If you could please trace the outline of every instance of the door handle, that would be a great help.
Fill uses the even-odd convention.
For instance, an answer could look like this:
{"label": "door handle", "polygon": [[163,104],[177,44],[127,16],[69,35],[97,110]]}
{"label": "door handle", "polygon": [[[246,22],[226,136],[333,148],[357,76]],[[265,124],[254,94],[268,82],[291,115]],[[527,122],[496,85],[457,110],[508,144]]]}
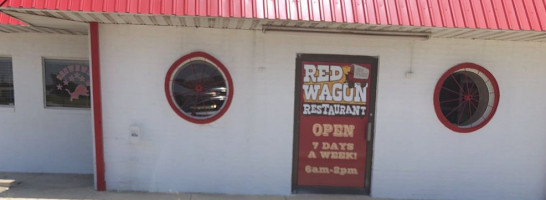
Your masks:
{"label": "door handle", "polygon": [[367,129],[367,141],[371,141],[372,129],[372,122],[368,122]]}

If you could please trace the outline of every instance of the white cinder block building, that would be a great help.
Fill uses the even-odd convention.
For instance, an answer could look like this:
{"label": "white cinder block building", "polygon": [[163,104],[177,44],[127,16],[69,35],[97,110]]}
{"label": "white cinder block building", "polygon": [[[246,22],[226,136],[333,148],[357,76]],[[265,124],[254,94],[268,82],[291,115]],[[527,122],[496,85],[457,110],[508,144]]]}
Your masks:
{"label": "white cinder block building", "polygon": [[97,190],[115,190],[244,194],[346,193],[390,198],[419,199],[546,199],[546,150],[544,91],[546,68],[546,8],[541,0],[512,1],[351,1],[347,0],[287,1],[218,1],[210,0],[106,1],[8,0],[0,4],[0,98],[0,172],[80,173],[95,174]]}

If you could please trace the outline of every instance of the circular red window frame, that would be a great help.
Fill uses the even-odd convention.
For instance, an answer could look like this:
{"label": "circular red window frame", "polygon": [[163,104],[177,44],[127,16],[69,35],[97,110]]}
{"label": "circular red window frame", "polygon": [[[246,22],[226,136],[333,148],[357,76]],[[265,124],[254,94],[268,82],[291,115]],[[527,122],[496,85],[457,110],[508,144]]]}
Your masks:
{"label": "circular red window frame", "polygon": [[[225,66],[218,60],[212,56],[206,53],[202,52],[194,52],[184,56],[180,58],[172,64],[168,71],[166,75],[165,82],[165,93],[170,106],[174,110],[176,114],[188,121],[199,124],[205,124],[210,123],[218,119],[225,114],[225,112],[229,109],[234,92],[233,87],[233,83],[230,74]],[[202,60],[208,61],[212,63],[221,70],[226,80],[228,87],[227,99],[226,100],[220,111],[211,117],[200,119],[191,117],[183,113],[178,107],[174,101],[171,92],[171,83],[173,74],[185,63],[190,60],[198,59],[202,57]]]}
{"label": "circular red window frame", "polygon": [[[496,80],[492,74],[486,69],[479,65],[472,63],[463,63],[455,66],[451,68],[443,74],[437,83],[435,88],[434,95],[434,106],[436,114],[440,121],[448,128],[456,132],[463,133],[469,133],[477,130],[483,127],[491,120],[495,113],[498,105],[499,101],[500,94],[498,85]],[[476,70],[487,77],[491,83],[493,90],[494,97],[493,104],[490,111],[488,115],[483,118],[483,121],[476,126],[468,127],[469,128],[459,126],[451,123],[444,115],[440,106],[440,93],[444,83],[448,77],[449,77],[455,72],[457,72],[464,69],[471,69]]]}

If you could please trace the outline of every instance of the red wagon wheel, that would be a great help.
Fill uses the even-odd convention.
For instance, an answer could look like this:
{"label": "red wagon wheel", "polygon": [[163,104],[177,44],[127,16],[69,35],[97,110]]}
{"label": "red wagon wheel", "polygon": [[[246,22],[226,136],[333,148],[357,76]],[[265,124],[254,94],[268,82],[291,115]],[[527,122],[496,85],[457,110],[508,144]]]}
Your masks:
{"label": "red wagon wheel", "polygon": [[196,123],[209,123],[219,118],[228,108],[233,94],[233,90],[231,78],[226,68],[217,60],[208,54],[201,52],[196,52],[185,56],[176,61],[168,71],[165,83],[166,93],[169,103],[178,115],[187,120]]}
{"label": "red wagon wheel", "polygon": [[497,83],[491,73],[481,66],[471,63],[464,63],[456,66],[447,71],[440,79],[436,86],[434,97],[435,110],[438,117],[445,126],[457,132],[466,133],[477,130],[482,127],[490,121],[496,110],[499,98],[499,92]]}

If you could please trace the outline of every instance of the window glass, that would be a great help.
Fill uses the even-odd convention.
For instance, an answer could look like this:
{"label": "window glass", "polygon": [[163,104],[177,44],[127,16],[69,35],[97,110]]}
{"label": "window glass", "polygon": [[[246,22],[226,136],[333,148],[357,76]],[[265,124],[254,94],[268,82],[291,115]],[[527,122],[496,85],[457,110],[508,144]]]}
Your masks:
{"label": "window glass", "polygon": [[175,75],[171,86],[175,103],[186,115],[197,118],[207,118],[216,114],[223,106],[226,99],[227,89],[227,84],[220,70],[207,62],[197,60],[190,62],[181,67]]}
{"label": "window glass", "polygon": [[73,60],[44,59],[44,67],[45,95],[46,107],[65,107],[86,108],[90,108],[90,70],[88,62],[89,61]]}
{"label": "window glass", "polygon": [[14,103],[14,99],[13,78],[12,63],[11,58],[0,58],[0,105],[13,105]]}

